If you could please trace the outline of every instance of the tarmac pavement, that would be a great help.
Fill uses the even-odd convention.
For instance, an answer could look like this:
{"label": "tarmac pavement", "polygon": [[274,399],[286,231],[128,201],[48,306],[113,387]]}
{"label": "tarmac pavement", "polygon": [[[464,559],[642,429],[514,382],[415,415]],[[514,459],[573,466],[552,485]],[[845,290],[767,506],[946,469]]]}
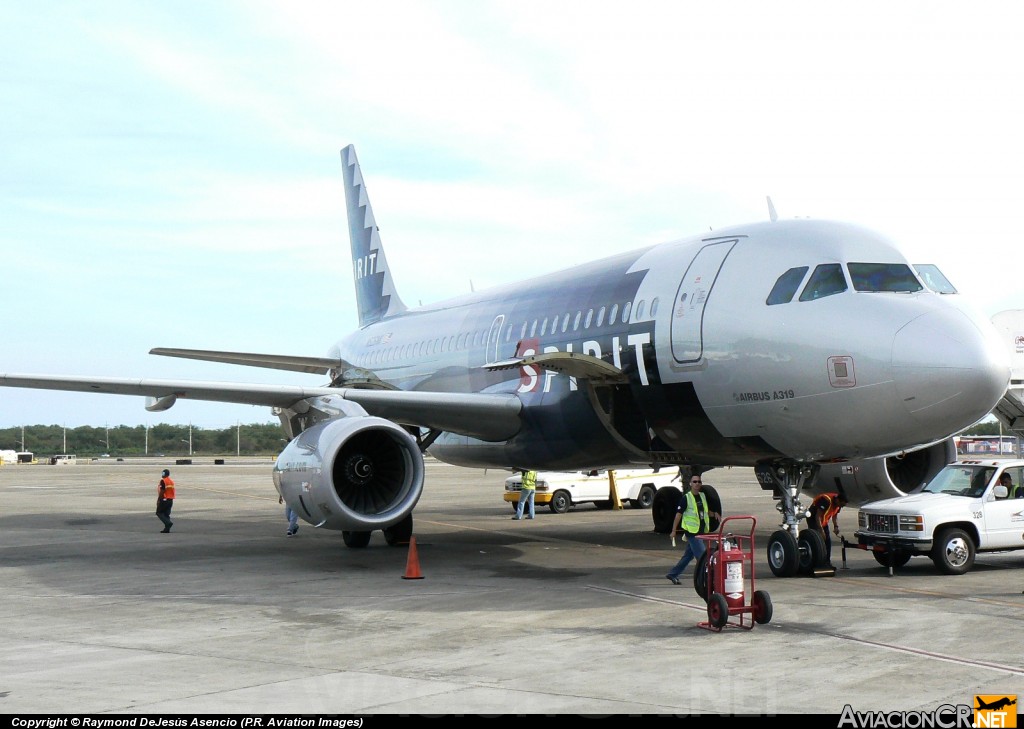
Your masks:
{"label": "tarmac pavement", "polygon": [[[346,549],[339,533],[318,530],[302,521],[296,538],[285,538],[287,523],[271,481],[272,459],[198,459],[178,467],[167,459],[80,461],[77,466],[0,466],[0,712],[8,714],[555,714],[559,715],[840,714],[847,705],[856,711],[933,711],[945,704],[972,704],[975,695],[1024,695],[1024,552],[980,556],[970,574],[944,577],[925,558],[915,558],[891,577],[866,551],[848,550],[847,567],[828,578],[776,578],[767,567],[764,545],[781,520],[769,493],[760,489],[750,469],[715,469],[704,478],[720,492],[725,514],[755,516],[755,587],[771,595],[773,618],[748,630],[730,626],[720,633],[705,630],[706,605],[692,587],[692,565],[676,587],[663,576],[681,555],[665,535],[655,534],[649,509],[601,510],[585,504],[559,516],[540,506],[535,521],[514,521],[502,497],[505,472],[464,469],[427,461],[425,492],[415,513],[416,548],[389,547],[377,531],[366,549]],[[165,535],[154,512],[159,474],[166,466],[178,485],[171,533]],[[838,518],[844,534],[852,539],[857,510],[848,506]],[[423,579],[404,579],[413,556]],[[841,549],[834,542],[833,563],[842,566]]]}

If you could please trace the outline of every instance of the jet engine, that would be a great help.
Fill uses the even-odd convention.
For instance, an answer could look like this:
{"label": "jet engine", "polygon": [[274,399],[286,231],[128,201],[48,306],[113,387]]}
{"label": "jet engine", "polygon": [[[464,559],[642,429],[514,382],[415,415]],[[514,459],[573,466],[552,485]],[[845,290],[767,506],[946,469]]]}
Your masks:
{"label": "jet engine", "polygon": [[946,465],[957,460],[957,454],[954,442],[951,438],[927,447],[895,456],[823,465],[812,482],[806,486],[806,490],[816,493],[835,491],[843,493],[853,506],[871,501],[905,495],[931,480]]}
{"label": "jet engine", "polygon": [[330,419],[308,428],[291,441],[278,457],[274,467],[274,483],[286,503],[307,522],[327,529],[368,534],[375,529],[386,529],[405,519],[411,524],[411,513],[422,492],[424,477],[423,458],[415,439],[399,426],[388,420],[363,413]]}

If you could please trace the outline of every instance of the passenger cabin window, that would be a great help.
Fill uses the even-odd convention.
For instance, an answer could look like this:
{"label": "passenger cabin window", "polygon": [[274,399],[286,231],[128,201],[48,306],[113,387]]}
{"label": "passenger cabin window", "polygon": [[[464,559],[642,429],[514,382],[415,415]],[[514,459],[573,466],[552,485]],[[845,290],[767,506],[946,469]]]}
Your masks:
{"label": "passenger cabin window", "polygon": [[618,311],[618,304],[613,304],[610,310],[608,320],[608,324],[612,325],[615,323]]}
{"label": "passenger cabin window", "polygon": [[656,317],[659,303],[659,298],[655,297],[651,302],[650,315],[651,319]]}
{"label": "passenger cabin window", "polygon": [[597,320],[595,326],[600,327],[603,325],[606,308],[605,306],[601,306],[598,311]]}
{"label": "passenger cabin window", "polygon": [[646,302],[642,299],[638,304],[636,309],[635,318],[639,320],[643,319],[645,310]]}
{"label": "passenger cabin window", "polygon": [[632,306],[632,302],[628,301],[623,305],[621,323],[625,324],[629,322],[629,318],[630,312]]}
{"label": "passenger cabin window", "polygon": [[799,298],[801,302],[816,300],[846,291],[848,287],[840,264],[821,264],[815,268]]}
{"label": "passenger cabin window", "polygon": [[778,278],[769,295],[766,300],[766,305],[773,305],[789,303],[795,294],[804,278],[808,270],[808,266],[803,266],[789,269]]}
{"label": "passenger cabin window", "polygon": [[956,289],[935,265],[931,264],[914,264],[914,268],[920,276],[926,286],[934,292],[942,294],[954,294],[958,293]]}
{"label": "passenger cabin window", "polygon": [[851,262],[847,264],[854,290],[860,292],[890,292],[905,293],[922,291],[923,287],[914,275],[909,266],[902,263],[859,263]]}

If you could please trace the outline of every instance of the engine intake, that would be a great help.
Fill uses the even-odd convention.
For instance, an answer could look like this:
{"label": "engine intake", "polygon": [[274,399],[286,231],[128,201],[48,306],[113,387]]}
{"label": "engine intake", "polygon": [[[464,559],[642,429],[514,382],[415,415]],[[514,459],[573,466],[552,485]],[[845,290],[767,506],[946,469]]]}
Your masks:
{"label": "engine intake", "polygon": [[274,465],[274,483],[284,499],[306,522],[328,529],[346,531],[370,531],[392,526],[410,514],[422,492],[424,476],[423,459],[415,439],[392,421],[366,415],[350,415],[320,423],[304,431],[286,446]]}
{"label": "engine intake", "polygon": [[842,491],[851,504],[857,505],[881,499],[902,496],[916,489],[929,481],[946,465],[957,460],[955,444],[951,438],[927,447],[898,456],[862,460],[822,466],[812,484],[808,488],[816,493],[824,491]]}

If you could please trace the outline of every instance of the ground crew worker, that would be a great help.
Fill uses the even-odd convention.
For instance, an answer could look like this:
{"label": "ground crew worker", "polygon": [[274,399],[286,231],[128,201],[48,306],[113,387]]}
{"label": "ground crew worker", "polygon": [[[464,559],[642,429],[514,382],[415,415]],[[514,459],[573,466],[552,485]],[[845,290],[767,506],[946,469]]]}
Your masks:
{"label": "ground crew worker", "polygon": [[525,518],[533,520],[535,514],[534,509],[537,475],[536,470],[521,470],[521,488],[518,501],[516,514],[512,519],[519,520],[523,518],[524,508],[528,501],[529,507],[529,515]]}
{"label": "ground crew worker", "polygon": [[173,524],[170,518],[170,514],[175,496],[175,486],[174,482],[170,477],[170,473],[168,469],[164,469],[158,487],[158,497],[156,509],[156,514],[164,525],[164,529],[160,533],[169,533]]}
{"label": "ground crew worker", "polygon": [[848,502],[843,494],[836,492],[826,492],[815,497],[808,511],[807,521],[808,527],[819,533],[825,543],[827,562],[831,566],[831,540],[828,527],[830,521],[832,524],[833,530],[837,537],[841,535],[837,520],[838,513]]}
{"label": "ground crew worker", "polygon": [[679,577],[691,560],[700,558],[706,549],[703,539],[696,538],[698,534],[710,532],[710,517],[713,516],[720,520],[721,514],[709,511],[706,495],[701,491],[702,477],[695,474],[690,477],[690,489],[683,494],[678,505],[671,531],[673,545],[678,528],[682,525],[687,542],[683,555],[677,564],[664,576],[674,584],[680,584]]}

